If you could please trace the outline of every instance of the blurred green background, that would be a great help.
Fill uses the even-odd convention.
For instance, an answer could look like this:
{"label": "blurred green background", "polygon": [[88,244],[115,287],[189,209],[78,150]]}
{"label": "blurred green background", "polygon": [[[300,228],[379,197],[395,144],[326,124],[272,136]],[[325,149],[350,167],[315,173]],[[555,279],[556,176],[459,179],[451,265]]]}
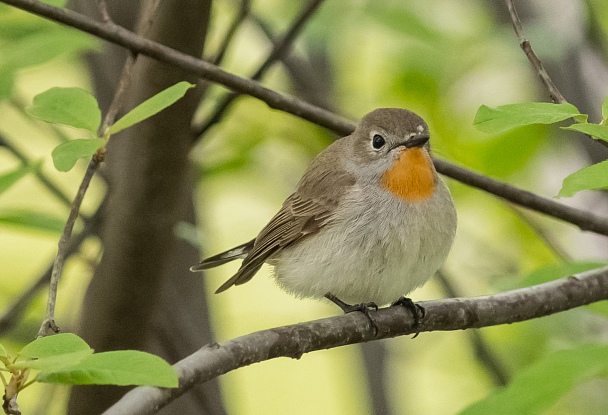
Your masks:
{"label": "blurred green background", "polygon": [[[354,121],[376,107],[407,107],[422,116],[429,123],[435,156],[551,198],[557,195],[564,177],[591,162],[606,159],[606,150],[582,136],[551,126],[521,128],[498,137],[477,132],[471,124],[478,106],[548,99],[515,39],[503,1],[392,0],[325,1],[311,18],[288,56],[273,66],[262,82],[267,86],[324,106]],[[279,359],[237,370],[220,378],[224,404],[230,414],[390,413],[397,414],[455,414],[487,395],[500,383],[553,352],[608,340],[607,306],[602,303],[537,320],[471,332],[424,333],[414,340],[406,337],[304,355],[300,360]],[[202,256],[214,254],[250,239],[262,228],[293,189],[310,159],[336,138],[332,133],[290,115],[272,110],[254,98],[242,97],[231,106],[222,122],[210,127],[190,153],[196,174],[198,228],[181,222],[174,228],[177,236],[202,245]],[[532,284],[599,266],[606,261],[607,239],[578,231],[575,227],[507,205],[493,197],[448,179],[460,217],[456,240],[442,274],[411,295],[414,300],[450,297],[449,285],[458,296],[478,296]],[[71,200],[87,166],[83,160],[69,174],[53,170],[51,149],[67,137],[80,138],[77,131],[53,128],[24,114],[36,94],[55,86],[76,86],[94,90],[84,52],[102,51],[102,42],[0,4],[0,175],[18,168],[24,163],[15,153],[22,153],[30,164],[41,162],[40,172]],[[566,98],[597,123],[603,98],[608,94],[608,14],[605,1],[532,1],[519,5],[525,32]],[[0,195],[0,310],[8,309],[51,263],[68,208],[32,173]],[[209,289],[199,295],[208,302],[212,326],[218,343],[257,330],[339,314],[337,308],[323,301],[297,300],[277,289],[266,267],[249,283],[217,296],[212,292],[236,271],[238,264],[229,264],[205,274]],[[264,60],[273,47],[269,32],[276,37],[285,32],[305,2],[254,0],[221,65],[228,71],[248,77]],[[90,237],[67,263],[58,294],[57,321],[63,331],[77,330],[83,294],[102,253],[98,237]],[[608,380],[599,378],[579,383],[544,413],[552,414],[605,414],[608,410]],[[15,351],[34,337],[43,315],[47,291],[43,288],[14,324],[1,326],[2,345]],[[36,385],[18,397],[24,414],[63,413],[68,388]],[[215,55],[239,9],[239,1],[214,0],[205,55]],[[558,200],[606,216],[606,194],[583,192],[572,198]],[[83,214],[92,216],[106,192],[106,183],[95,178],[83,206]],[[226,89],[211,85],[193,123],[202,124]],[[479,358],[479,347],[493,357]]]}

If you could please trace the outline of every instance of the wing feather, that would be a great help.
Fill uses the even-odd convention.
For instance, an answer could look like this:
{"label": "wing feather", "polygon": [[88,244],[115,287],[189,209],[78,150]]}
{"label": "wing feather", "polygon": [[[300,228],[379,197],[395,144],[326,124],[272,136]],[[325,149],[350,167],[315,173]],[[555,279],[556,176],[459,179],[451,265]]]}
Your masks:
{"label": "wing feather", "polygon": [[[262,230],[256,238],[250,250],[244,260],[238,272],[219,288],[217,292],[223,291],[233,285],[240,285],[250,280],[264,263],[285,248],[304,237],[317,232],[325,226],[331,223],[334,218],[334,212],[347,188],[355,184],[355,178],[348,172],[340,168],[337,157],[338,151],[324,151],[313,162],[299,183],[297,191],[288,198],[279,211]],[[335,141],[331,146],[343,146],[342,140]]]}

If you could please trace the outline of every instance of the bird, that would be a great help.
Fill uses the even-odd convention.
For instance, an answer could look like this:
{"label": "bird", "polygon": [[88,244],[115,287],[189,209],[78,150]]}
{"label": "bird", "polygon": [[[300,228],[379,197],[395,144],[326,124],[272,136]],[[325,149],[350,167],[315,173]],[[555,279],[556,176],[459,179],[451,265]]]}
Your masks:
{"label": "bird", "polygon": [[425,310],[405,296],[429,280],[443,264],[452,246],[457,226],[456,210],[449,190],[435,169],[431,158],[428,126],[422,118],[409,110],[398,108],[378,108],[364,116],[351,134],[335,141],[313,159],[297,185],[295,192],[287,198],[278,212],[254,239],[206,259],[191,267],[191,271],[202,271],[238,259],[244,260],[235,274],[217,289],[218,294],[233,286],[248,283],[265,262],[274,267],[273,276],[281,288],[298,298],[327,298],[346,312],[362,311],[378,331],[369,313],[380,306],[401,304],[412,310],[416,326]]}

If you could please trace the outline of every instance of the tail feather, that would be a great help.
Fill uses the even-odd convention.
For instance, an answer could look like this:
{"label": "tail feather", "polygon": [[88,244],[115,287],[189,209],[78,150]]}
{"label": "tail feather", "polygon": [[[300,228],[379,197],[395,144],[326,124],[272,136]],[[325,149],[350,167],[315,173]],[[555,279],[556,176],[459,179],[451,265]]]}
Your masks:
{"label": "tail feather", "polygon": [[195,265],[190,268],[190,271],[196,272],[197,271],[201,271],[219,266],[236,259],[241,259],[245,258],[253,246],[254,240],[248,242],[233,248],[224,252],[218,254],[205,259],[198,264]]}

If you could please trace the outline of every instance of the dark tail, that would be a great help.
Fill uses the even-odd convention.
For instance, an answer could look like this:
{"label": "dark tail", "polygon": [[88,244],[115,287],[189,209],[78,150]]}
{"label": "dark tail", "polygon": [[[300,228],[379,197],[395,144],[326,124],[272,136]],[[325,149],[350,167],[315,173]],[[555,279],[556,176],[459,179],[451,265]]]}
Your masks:
{"label": "dark tail", "polygon": [[248,242],[216,255],[205,259],[200,263],[190,267],[190,271],[196,272],[197,271],[201,271],[219,266],[226,263],[236,259],[241,259],[245,258],[253,246],[255,239]]}

